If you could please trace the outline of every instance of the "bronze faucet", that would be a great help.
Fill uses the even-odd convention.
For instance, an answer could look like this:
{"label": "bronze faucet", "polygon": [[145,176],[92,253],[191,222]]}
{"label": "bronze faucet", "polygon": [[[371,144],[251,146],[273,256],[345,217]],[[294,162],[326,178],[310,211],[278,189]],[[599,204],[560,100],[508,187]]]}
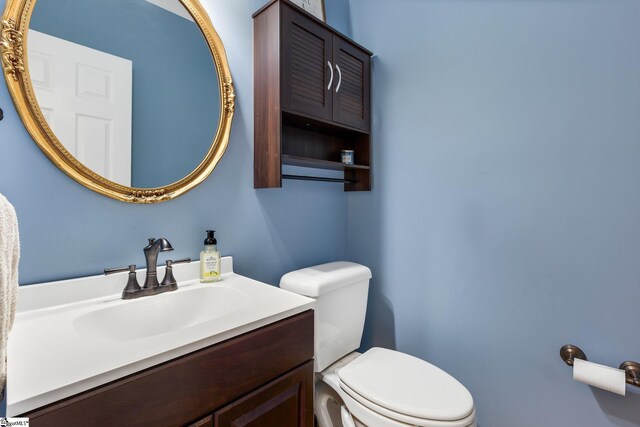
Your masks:
{"label": "bronze faucet", "polygon": [[135,299],[143,296],[154,295],[169,291],[173,291],[178,289],[177,282],[173,275],[172,268],[175,264],[191,262],[190,258],[174,261],[168,260],[166,263],[167,267],[165,277],[161,283],[158,282],[156,265],[159,253],[174,250],[167,239],[163,238],[155,239],[150,237],[149,243],[143,250],[145,256],[147,268],[145,282],[142,287],[139,286],[136,275],[136,265],[131,265],[125,268],[107,269],[103,270],[105,275],[121,272],[129,272],[128,281],[122,293],[122,299]]}
{"label": "bronze faucet", "polygon": [[142,288],[144,290],[151,290],[159,287],[160,285],[157,278],[156,267],[159,252],[172,251],[173,249],[171,245],[167,239],[163,238],[155,239],[151,238],[147,240],[150,244],[143,249],[146,261],[146,268],[147,266],[145,282]]}

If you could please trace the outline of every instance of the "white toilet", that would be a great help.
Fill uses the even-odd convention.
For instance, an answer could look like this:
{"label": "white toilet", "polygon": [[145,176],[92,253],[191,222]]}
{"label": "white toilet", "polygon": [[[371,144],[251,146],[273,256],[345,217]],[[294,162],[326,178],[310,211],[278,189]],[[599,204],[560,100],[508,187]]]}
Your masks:
{"label": "white toilet", "polygon": [[316,299],[315,318],[315,369],[316,373],[315,412],[319,427],[351,427],[358,426],[381,427],[403,427],[412,426],[435,427],[476,427],[475,410],[472,396],[464,386],[449,374],[428,362],[400,352],[381,348],[373,348],[362,354],[354,352],[360,345],[364,325],[369,283],[371,272],[366,266],[348,262],[334,262],[290,272],[283,276],[280,283],[281,288]]}

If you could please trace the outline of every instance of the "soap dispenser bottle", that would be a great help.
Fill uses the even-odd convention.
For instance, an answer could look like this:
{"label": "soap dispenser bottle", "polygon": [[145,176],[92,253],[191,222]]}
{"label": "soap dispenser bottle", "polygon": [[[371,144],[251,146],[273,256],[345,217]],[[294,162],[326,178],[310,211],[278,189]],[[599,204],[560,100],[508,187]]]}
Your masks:
{"label": "soap dispenser bottle", "polygon": [[200,255],[200,282],[205,283],[216,282],[221,280],[220,271],[221,265],[220,258],[220,254],[217,249],[217,241],[214,236],[215,230],[206,230],[207,237],[204,241],[204,249]]}

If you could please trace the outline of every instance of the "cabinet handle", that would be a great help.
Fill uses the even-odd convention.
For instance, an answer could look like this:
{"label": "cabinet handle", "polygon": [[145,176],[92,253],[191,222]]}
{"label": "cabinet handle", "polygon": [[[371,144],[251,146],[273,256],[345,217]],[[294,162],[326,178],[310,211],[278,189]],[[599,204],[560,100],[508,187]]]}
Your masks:
{"label": "cabinet handle", "polygon": [[330,61],[327,61],[327,63],[330,73],[330,79],[329,83],[327,87],[327,90],[330,90],[333,82],[334,73],[333,72],[333,67]]}
{"label": "cabinet handle", "polygon": [[341,71],[339,66],[336,63],[336,69],[338,72],[339,78],[338,83],[336,87],[336,93],[338,93],[340,89],[341,85],[342,77]]}

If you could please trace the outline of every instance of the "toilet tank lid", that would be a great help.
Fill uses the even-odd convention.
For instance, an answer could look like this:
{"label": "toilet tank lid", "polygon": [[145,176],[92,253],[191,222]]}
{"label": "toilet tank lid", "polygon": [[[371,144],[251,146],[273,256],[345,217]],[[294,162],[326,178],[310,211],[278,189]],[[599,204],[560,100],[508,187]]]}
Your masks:
{"label": "toilet tank lid", "polygon": [[321,295],[358,282],[368,280],[372,277],[371,271],[368,267],[355,263],[343,261],[338,261],[306,268],[290,272],[284,275],[280,282],[280,288],[310,297],[317,297]]}

